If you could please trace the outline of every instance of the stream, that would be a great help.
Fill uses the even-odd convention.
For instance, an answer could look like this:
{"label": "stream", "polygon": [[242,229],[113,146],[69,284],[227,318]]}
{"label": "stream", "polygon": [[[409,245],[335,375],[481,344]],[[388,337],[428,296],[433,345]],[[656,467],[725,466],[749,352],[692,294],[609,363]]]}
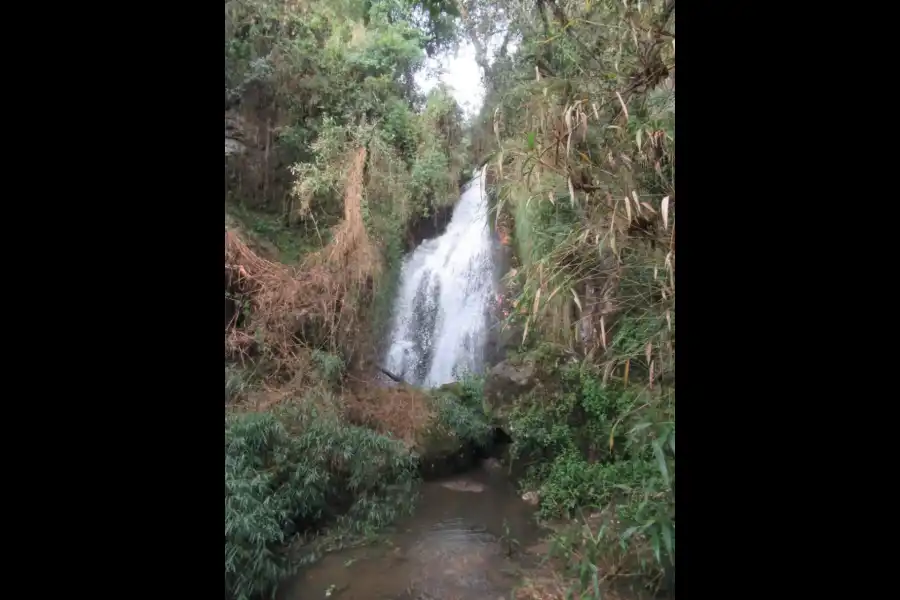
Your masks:
{"label": "stream", "polygon": [[376,544],[329,554],[285,585],[278,595],[278,600],[308,600],[330,598],[346,600],[510,600],[519,579],[519,571],[535,560],[521,550],[537,542],[542,533],[533,519],[533,508],[522,501],[502,468],[498,472],[484,467],[449,480],[426,482],[422,487],[422,495],[414,515],[397,523],[394,531],[388,533]]}

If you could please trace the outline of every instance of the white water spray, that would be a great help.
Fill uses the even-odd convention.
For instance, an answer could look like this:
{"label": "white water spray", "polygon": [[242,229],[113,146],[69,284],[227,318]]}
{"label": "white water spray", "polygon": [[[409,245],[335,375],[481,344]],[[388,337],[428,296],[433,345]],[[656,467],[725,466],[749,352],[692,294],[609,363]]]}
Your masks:
{"label": "white water spray", "polygon": [[386,368],[411,384],[433,387],[454,381],[467,372],[478,372],[483,366],[491,303],[496,295],[492,239],[488,224],[488,202],[484,190],[485,170],[483,169],[464,190],[445,233],[437,238],[423,242],[405,260],[402,266],[398,294],[395,302],[389,352],[386,359]]}

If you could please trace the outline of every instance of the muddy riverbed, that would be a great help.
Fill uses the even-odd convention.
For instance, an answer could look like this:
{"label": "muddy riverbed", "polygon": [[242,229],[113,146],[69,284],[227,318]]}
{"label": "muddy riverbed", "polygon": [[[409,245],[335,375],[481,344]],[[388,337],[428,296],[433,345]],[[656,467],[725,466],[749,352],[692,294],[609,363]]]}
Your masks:
{"label": "muddy riverbed", "polygon": [[393,533],[389,533],[377,544],[329,554],[282,586],[277,600],[316,600],[326,598],[342,600],[509,600],[519,580],[520,570],[533,564],[534,558],[522,551],[539,540],[543,533],[535,522],[533,508],[519,497],[513,484],[506,478],[504,469],[482,468],[461,476],[423,484],[422,494],[413,516],[398,523]]}

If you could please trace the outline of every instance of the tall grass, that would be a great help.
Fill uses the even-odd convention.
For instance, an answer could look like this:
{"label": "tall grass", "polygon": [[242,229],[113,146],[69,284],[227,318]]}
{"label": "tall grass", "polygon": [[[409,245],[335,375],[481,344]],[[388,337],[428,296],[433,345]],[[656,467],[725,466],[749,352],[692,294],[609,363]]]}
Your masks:
{"label": "tall grass", "polygon": [[[601,0],[589,2],[561,0],[556,2],[506,3],[509,26],[522,36],[517,56],[492,68],[488,103],[480,115],[482,139],[493,139],[491,160],[501,216],[514,222],[513,238],[520,264],[508,283],[519,292],[511,319],[520,322],[523,344],[556,385],[519,402],[510,422],[516,455],[532,463],[525,485],[540,489],[542,515],[578,518],[578,526],[559,536],[558,554],[566,558],[575,578],[575,588],[589,597],[600,594],[595,585],[624,573],[640,572],[649,586],[656,587],[674,577],[675,335],[675,176],[674,1]],[[564,365],[563,355],[580,357],[578,368]]]}

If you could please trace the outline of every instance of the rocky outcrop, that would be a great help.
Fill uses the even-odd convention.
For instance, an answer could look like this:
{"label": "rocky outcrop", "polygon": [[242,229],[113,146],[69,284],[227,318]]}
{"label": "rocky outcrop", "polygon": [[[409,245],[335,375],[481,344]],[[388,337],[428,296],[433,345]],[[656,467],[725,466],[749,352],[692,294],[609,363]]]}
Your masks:
{"label": "rocky outcrop", "polygon": [[238,114],[225,112],[225,157],[241,154],[246,151],[247,148],[244,142],[245,136],[245,126],[242,118]]}
{"label": "rocky outcrop", "polygon": [[407,224],[404,236],[404,252],[410,252],[425,240],[432,239],[437,237],[444,233],[452,217],[455,204],[449,204],[433,208],[428,216],[418,216],[411,219]]}
{"label": "rocky outcrop", "polygon": [[[436,418],[416,436],[414,449],[420,457],[421,473],[427,478],[443,477],[472,468],[477,460],[485,458],[498,448],[509,442],[508,419],[512,408],[529,392],[547,387],[533,361],[518,359],[510,359],[499,363],[491,369],[485,377],[483,389],[483,413],[476,409],[468,427],[457,429],[460,412],[453,418]],[[461,383],[455,382],[443,386],[431,392],[431,402],[459,402],[457,409],[463,412],[472,410],[470,403],[466,401],[466,391]],[[477,442],[464,436],[486,427],[486,435]],[[495,460],[485,466],[489,469],[497,469],[502,462]],[[439,405],[431,405],[441,413]]]}
{"label": "rocky outcrop", "polygon": [[448,427],[438,426],[433,426],[423,433],[417,442],[415,449],[420,457],[420,470],[423,476],[428,479],[440,478],[462,472],[471,468],[475,463],[477,455],[477,448],[471,441],[463,439],[454,431]]}
{"label": "rocky outcrop", "polygon": [[[489,418],[491,425],[505,430],[510,410],[521,396],[542,385],[540,381],[537,369],[533,362],[518,360],[504,360],[496,365],[486,374],[483,389],[483,406],[484,412]],[[439,387],[437,392],[461,398],[464,393],[463,386],[458,381]]]}
{"label": "rocky outcrop", "polygon": [[509,412],[517,399],[522,395],[533,389],[538,383],[537,373],[534,364],[527,362],[516,363],[510,360],[506,360],[493,367],[485,378],[483,392],[485,408],[495,426],[506,429]]}
{"label": "rocky outcrop", "polygon": [[231,138],[225,137],[225,157],[243,153],[246,149],[243,143],[238,140]]}

